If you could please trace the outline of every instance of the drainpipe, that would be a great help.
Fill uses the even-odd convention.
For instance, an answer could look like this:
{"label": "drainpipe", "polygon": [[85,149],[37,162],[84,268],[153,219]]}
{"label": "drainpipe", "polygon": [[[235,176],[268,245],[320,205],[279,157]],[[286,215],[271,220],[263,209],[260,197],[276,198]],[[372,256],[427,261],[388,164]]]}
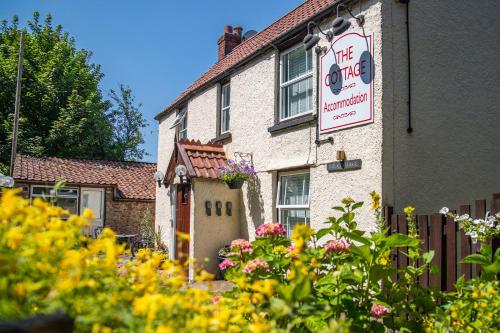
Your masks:
{"label": "drainpipe", "polygon": [[411,69],[411,65],[410,42],[410,38],[409,15],[409,4],[410,0],[399,0],[400,3],[406,4],[406,26],[407,48],[407,54],[408,64],[407,68],[408,80],[408,122],[407,133],[410,134],[413,132],[412,123],[412,102]]}

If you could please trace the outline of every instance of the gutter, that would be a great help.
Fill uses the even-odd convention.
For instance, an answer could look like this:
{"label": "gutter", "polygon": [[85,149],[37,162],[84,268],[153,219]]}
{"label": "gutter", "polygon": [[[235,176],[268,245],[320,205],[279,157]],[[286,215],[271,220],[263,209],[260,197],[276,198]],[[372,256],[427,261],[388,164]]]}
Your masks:
{"label": "gutter", "polygon": [[292,35],[296,34],[307,27],[308,22],[312,20],[319,21],[328,16],[328,12],[335,8],[340,4],[345,5],[356,0],[339,0],[326,7],[315,15],[308,18],[307,20],[271,41],[266,45],[252,53],[226,70],[219,74],[177,101],[165,109],[154,117],[155,120],[159,121],[173,110],[179,105],[187,101],[194,95],[206,88],[209,85],[222,79],[259,56],[269,51],[274,49],[274,45],[281,43]]}

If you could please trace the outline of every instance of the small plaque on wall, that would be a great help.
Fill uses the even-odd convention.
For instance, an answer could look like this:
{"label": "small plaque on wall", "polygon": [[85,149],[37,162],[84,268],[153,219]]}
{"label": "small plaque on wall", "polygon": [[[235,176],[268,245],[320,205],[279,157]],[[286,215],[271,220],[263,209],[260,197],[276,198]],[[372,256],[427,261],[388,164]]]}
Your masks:
{"label": "small plaque on wall", "polygon": [[362,165],[362,160],[360,159],[355,159],[353,160],[349,160],[332,162],[327,164],[327,168],[328,172],[335,172],[352,170],[356,170],[361,169]]}

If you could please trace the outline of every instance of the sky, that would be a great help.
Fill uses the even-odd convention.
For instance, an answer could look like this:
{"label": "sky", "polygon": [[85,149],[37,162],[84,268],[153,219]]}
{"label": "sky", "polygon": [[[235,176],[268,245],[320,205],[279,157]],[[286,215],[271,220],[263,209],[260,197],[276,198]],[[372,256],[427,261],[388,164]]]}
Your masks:
{"label": "sky", "polygon": [[0,19],[9,19],[14,15],[18,15],[22,27],[31,18],[34,11],[39,11],[43,20],[48,12],[52,15],[54,25],[59,24],[75,38],[77,47],[93,51],[92,62],[99,64],[105,76],[101,83],[102,90],[106,93],[120,83],[130,86],[135,96],[135,101],[142,104],[141,110],[150,125],[143,131],[145,142],[144,147],[148,155],[143,160],[156,163],[157,157],[158,122],[153,118],[179,94],[217,61],[217,40],[222,34],[224,25],[240,25],[244,27],[243,33],[251,29],[259,31],[302,3],[304,0],[254,0],[244,1],[212,0],[186,0],[180,1],[162,0],[0,0]]}

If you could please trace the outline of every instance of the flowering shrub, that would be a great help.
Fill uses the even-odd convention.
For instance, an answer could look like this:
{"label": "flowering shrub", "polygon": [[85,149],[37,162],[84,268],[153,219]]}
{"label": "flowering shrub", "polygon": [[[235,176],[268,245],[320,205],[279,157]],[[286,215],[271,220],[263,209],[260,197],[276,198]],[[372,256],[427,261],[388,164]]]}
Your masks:
{"label": "flowering shrub", "polygon": [[228,183],[234,181],[245,181],[250,179],[256,177],[256,173],[254,169],[253,165],[250,164],[244,161],[237,162],[237,161],[229,159],[227,162],[227,166],[219,170],[220,175],[220,179],[224,182]]}
{"label": "flowering shrub", "polygon": [[[251,243],[253,251],[243,255],[229,254],[230,260],[238,264],[227,268],[226,277],[238,286],[228,294],[234,297],[250,291],[255,282],[266,283],[270,286],[269,297],[261,298],[256,305],[261,313],[267,313],[268,319],[277,330],[305,332],[328,331],[334,326],[350,327],[351,331],[382,332],[388,329],[422,331],[422,313],[434,310],[437,294],[423,288],[415,281],[427,269],[433,252],[423,254],[419,251],[420,243],[416,235],[395,234],[388,236],[381,220],[380,197],[374,192],[372,206],[380,229],[370,234],[357,229],[354,212],[363,204],[347,198],[342,201],[344,205],[333,208],[343,214],[339,217],[329,217],[325,228],[316,231],[306,225],[296,225],[290,240],[286,237],[277,224],[264,224],[256,230],[256,240]],[[399,250],[410,259],[408,267],[398,271],[391,267],[390,253]],[[390,277],[397,274],[401,277],[397,282]],[[408,210],[410,222],[412,211]]]}
{"label": "flowering shrub", "polygon": [[268,223],[270,224],[265,223],[267,224],[262,224],[257,228],[255,233],[257,237],[276,237],[285,236],[286,234],[286,230],[283,225],[282,225],[278,223]]}
{"label": "flowering shrub", "polygon": [[[106,228],[96,240],[84,236],[80,229],[87,226],[93,218],[91,211],[87,210],[82,216],[71,215],[66,211],[36,198],[31,205],[14,191],[6,191],[0,199],[0,321],[10,319],[20,319],[31,315],[63,311],[75,318],[77,332],[232,332],[269,332],[271,328],[264,315],[257,312],[255,304],[250,301],[267,297],[270,286],[259,282],[248,286],[249,291],[232,298],[220,296],[216,297],[208,291],[192,287],[185,278],[185,267],[169,260],[162,254],[146,249],[139,250],[135,260],[130,260],[122,246],[116,243],[114,232]],[[212,276],[201,271],[194,280],[200,282],[209,280]]]}
{"label": "flowering shrub", "polygon": [[465,234],[471,237],[473,243],[477,243],[477,241],[486,242],[490,240],[495,237],[500,236],[500,212],[495,215],[491,215],[487,214],[484,219],[474,219],[467,214],[459,215],[452,213],[447,207],[443,207],[440,211],[440,213],[448,216],[453,218],[456,223],[458,223],[460,229],[464,230]]}

